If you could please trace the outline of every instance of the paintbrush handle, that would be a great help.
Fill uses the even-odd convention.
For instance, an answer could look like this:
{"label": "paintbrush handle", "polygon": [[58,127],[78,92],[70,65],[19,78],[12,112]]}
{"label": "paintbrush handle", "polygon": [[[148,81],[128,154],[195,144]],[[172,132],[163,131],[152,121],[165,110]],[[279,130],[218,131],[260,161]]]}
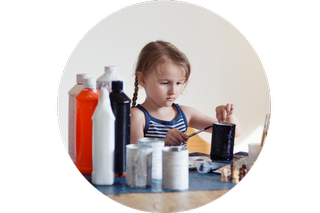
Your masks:
{"label": "paintbrush handle", "polygon": [[189,138],[204,131],[212,127],[213,126],[209,126],[205,128],[196,132],[189,135],[188,136]]}
{"label": "paintbrush handle", "polygon": [[265,139],[267,135],[268,127],[269,129],[269,125],[270,119],[269,121],[270,117],[270,114],[267,114],[265,120],[263,131],[262,135],[261,144],[259,145],[263,146],[264,144]]}

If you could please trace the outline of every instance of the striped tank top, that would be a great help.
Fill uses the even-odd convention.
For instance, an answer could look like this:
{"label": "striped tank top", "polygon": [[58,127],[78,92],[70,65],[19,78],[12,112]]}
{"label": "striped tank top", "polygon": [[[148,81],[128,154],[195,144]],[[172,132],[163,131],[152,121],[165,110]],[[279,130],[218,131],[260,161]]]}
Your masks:
{"label": "striped tank top", "polygon": [[165,121],[155,118],[149,114],[145,108],[143,108],[139,103],[136,107],[145,113],[146,122],[144,130],[144,137],[160,138],[164,139],[168,131],[169,130],[173,128],[177,129],[184,133],[186,133],[188,123],[184,113],[178,104],[173,103],[173,107],[174,106],[178,109],[178,114],[174,120],[170,121]]}

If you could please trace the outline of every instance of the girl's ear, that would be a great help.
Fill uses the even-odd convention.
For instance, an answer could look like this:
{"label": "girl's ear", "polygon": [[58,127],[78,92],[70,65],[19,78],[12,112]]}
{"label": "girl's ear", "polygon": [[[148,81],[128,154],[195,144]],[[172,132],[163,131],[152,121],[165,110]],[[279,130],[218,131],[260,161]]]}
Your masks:
{"label": "girl's ear", "polygon": [[138,80],[140,86],[145,87],[146,84],[145,79],[146,81],[145,77],[142,72],[138,72],[137,74]]}

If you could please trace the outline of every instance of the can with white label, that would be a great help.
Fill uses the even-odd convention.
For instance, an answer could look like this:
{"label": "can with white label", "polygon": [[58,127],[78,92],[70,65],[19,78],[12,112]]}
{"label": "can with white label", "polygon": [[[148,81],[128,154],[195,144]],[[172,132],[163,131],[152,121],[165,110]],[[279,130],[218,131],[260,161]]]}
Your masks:
{"label": "can with white label", "polygon": [[152,156],[152,147],[140,144],[128,144],[130,145],[126,145],[126,184],[130,187],[138,187],[142,188],[151,187],[151,178]]}
{"label": "can with white label", "polygon": [[152,147],[152,179],[162,179],[162,150],[164,147],[164,140],[159,138],[140,138],[139,140],[139,144],[147,145]]}
{"label": "can with white label", "polygon": [[163,157],[162,155],[163,167],[163,172],[162,187],[163,189],[180,190],[184,190],[189,188],[189,154],[188,149],[177,147],[166,147],[162,149]]}

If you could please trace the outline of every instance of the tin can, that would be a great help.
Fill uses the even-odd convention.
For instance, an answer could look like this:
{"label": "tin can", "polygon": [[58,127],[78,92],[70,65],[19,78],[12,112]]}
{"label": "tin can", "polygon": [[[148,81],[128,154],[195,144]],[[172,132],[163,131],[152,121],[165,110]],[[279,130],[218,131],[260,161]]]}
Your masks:
{"label": "tin can", "polygon": [[188,149],[177,147],[164,147],[162,150],[163,173],[162,186],[163,189],[180,190],[184,190],[189,188],[189,153]]}
{"label": "tin can", "polygon": [[140,144],[128,144],[130,145],[126,145],[126,184],[130,187],[138,187],[142,188],[151,187],[151,178],[152,156],[152,147]]}
{"label": "tin can", "polygon": [[162,179],[162,150],[164,146],[164,140],[159,138],[142,138],[140,139],[139,140],[139,144],[146,145],[152,147],[152,179]]}
{"label": "tin can", "polygon": [[227,123],[213,123],[212,133],[211,150],[210,156],[212,160],[228,160],[228,161],[233,159],[234,140],[235,134],[235,130],[236,126],[235,124]]}

